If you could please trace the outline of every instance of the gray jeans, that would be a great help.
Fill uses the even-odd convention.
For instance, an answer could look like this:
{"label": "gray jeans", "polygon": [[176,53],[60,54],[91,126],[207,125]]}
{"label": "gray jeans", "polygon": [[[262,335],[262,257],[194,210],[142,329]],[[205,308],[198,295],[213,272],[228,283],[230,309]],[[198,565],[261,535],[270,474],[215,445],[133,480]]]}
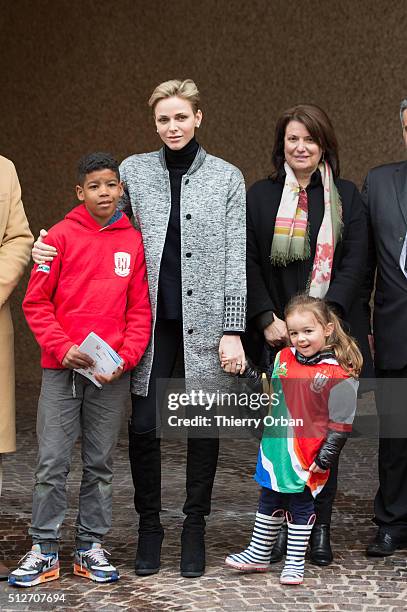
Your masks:
{"label": "gray jeans", "polygon": [[82,438],[82,455],[83,469],[79,500],[79,510],[76,523],[76,534],[77,546],[87,546],[92,542],[101,542],[111,526],[113,462],[113,453],[118,439],[125,402],[129,396],[130,372],[125,373],[120,379],[99,389],[90,381],[79,374],[75,375],[75,391],[73,391],[73,372],[69,370],[44,369],[37,416],[38,458],[33,496],[32,523],[29,531],[34,543],[40,543],[44,552],[57,551],[61,528],[67,506],[66,481],[70,470],[73,447],[80,434]]}

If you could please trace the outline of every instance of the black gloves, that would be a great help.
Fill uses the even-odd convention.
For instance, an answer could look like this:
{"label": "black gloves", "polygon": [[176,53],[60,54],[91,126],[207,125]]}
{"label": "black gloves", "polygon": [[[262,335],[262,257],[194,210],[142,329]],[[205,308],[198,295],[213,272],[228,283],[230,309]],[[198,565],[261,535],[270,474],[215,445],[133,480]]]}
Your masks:
{"label": "black gloves", "polygon": [[237,375],[241,382],[246,383],[249,387],[251,391],[262,393],[263,391],[263,384],[262,371],[255,366],[247,357],[246,359],[246,367],[244,373],[240,375],[240,374]]}
{"label": "black gloves", "polygon": [[329,429],[325,440],[321,447],[315,460],[317,466],[324,470],[329,469],[335,462],[337,460],[342,449],[345,444],[347,437],[347,432],[338,431]]}

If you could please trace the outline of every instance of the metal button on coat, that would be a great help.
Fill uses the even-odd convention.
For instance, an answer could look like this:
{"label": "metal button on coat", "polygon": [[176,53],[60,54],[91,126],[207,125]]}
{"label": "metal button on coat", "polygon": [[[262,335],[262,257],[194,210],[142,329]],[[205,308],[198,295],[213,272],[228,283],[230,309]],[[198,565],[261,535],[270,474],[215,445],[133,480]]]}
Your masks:
{"label": "metal button on coat", "polygon": [[187,291],[187,295],[190,296],[192,295],[192,290],[190,289]]}
{"label": "metal button on coat", "polygon": [[186,255],[187,258],[190,258],[192,254],[191,252],[187,252]]}
{"label": "metal button on coat", "polygon": [[193,333],[193,329],[189,329],[188,332],[188,334],[192,334]]}
{"label": "metal button on coat", "polygon": [[191,219],[191,214],[187,213],[189,214],[186,214],[186,219],[189,220]]}

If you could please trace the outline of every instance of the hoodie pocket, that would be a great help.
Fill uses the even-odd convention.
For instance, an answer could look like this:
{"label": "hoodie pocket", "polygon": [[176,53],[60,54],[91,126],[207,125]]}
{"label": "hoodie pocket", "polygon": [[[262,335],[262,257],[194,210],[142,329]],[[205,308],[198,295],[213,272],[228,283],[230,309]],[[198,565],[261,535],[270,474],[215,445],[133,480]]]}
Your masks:
{"label": "hoodie pocket", "polygon": [[83,310],[99,314],[108,314],[110,317],[115,315],[119,317],[124,316],[127,299],[127,290],[128,284],[125,278],[114,277],[116,278],[94,279],[90,280],[89,285],[82,303]]}

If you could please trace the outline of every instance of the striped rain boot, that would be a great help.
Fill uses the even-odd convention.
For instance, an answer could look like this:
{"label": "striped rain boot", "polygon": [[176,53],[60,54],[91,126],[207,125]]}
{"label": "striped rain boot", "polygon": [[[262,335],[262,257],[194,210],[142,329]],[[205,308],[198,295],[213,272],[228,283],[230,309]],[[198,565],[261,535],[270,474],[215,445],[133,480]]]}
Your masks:
{"label": "striped rain boot", "polygon": [[287,551],[285,564],[280,577],[280,584],[294,585],[303,583],[305,557],[308,543],[315,520],[315,515],[312,515],[306,525],[301,525],[295,524],[290,521],[291,517],[287,512],[288,537],[287,544]]}
{"label": "striped rain boot", "polygon": [[241,553],[230,555],[226,558],[225,563],[228,566],[241,571],[254,571],[260,572],[270,570],[270,559],[272,548],[285,518],[283,510],[275,510],[271,516],[257,512],[251,541],[248,547]]}

